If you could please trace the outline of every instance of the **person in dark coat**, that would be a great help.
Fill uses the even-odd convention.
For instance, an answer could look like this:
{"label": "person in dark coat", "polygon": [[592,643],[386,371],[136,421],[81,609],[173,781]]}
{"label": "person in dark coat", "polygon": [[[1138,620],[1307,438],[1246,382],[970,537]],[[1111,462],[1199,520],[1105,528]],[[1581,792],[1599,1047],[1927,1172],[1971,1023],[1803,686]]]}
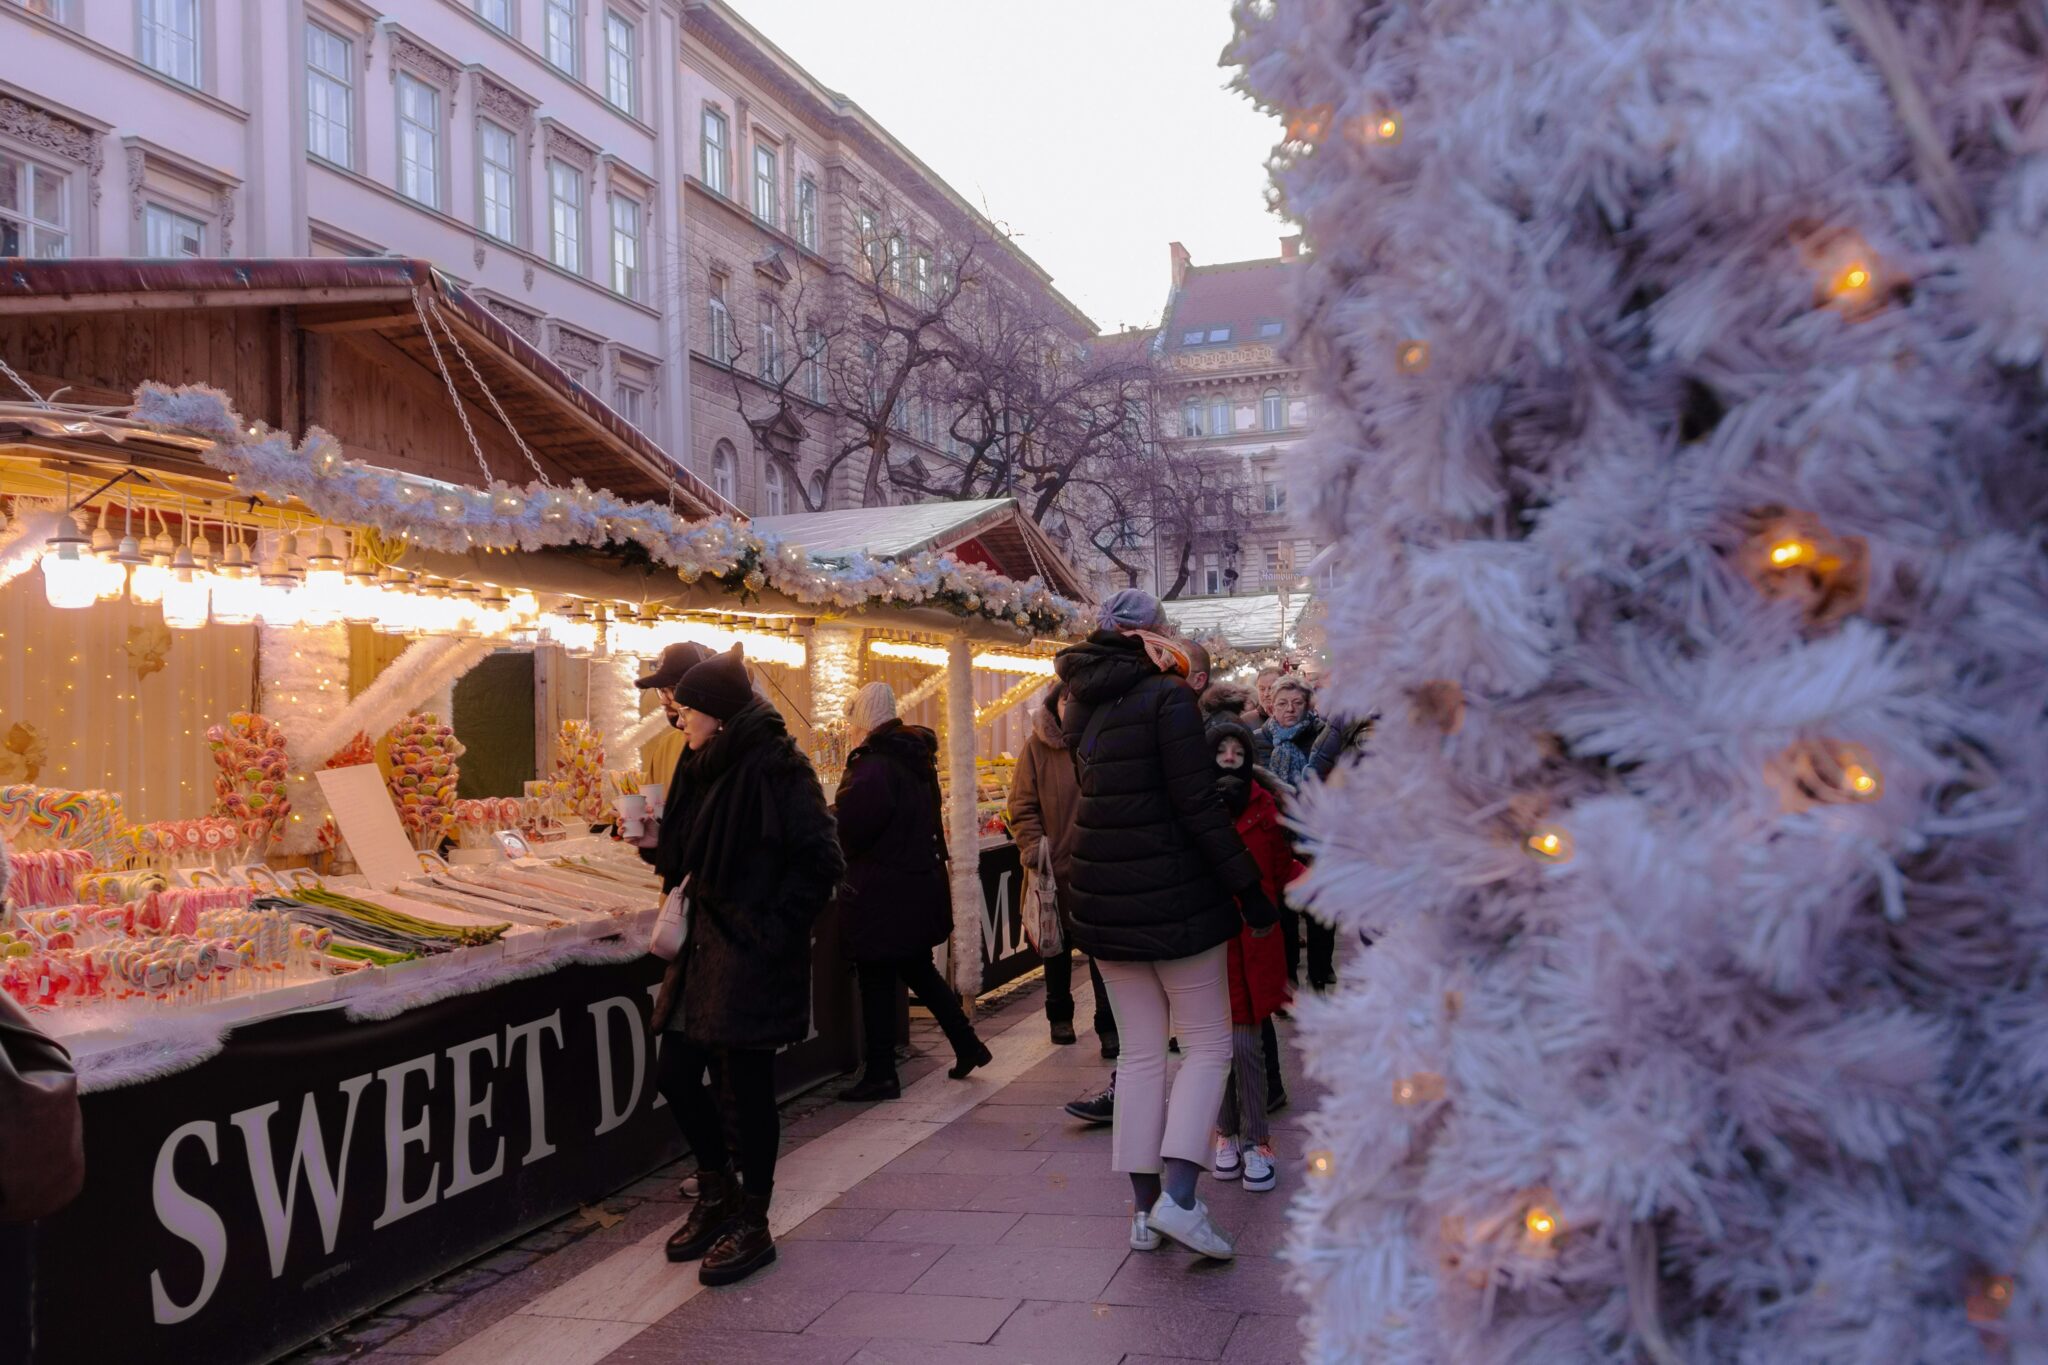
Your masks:
{"label": "person in dark coat", "polygon": [[[1071,854],[1079,795],[1074,766],[1057,718],[1063,689],[1055,682],[1030,713],[1030,732],[1016,763],[1008,798],[1010,826],[1026,875],[1036,876],[1042,858],[1049,854],[1061,924],[1070,943],[1062,951],[1044,959],[1045,1009],[1053,1043],[1075,1044],[1071,913]],[[1091,957],[1087,962],[1094,989],[1093,1024],[1104,1060],[1117,1059],[1120,1049],[1113,1013],[1099,971]]]}
{"label": "person in dark coat", "polygon": [[[1061,728],[1075,757],[1080,794],[1072,859],[1073,927],[1077,944],[1097,959],[1114,1008],[1122,1045],[1117,1076],[1111,1165],[1131,1177],[1138,1208],[1129,1239],[1134,1247],[1149,1248],[1162,1233],[1207,1257],[1228,1259],[1235,1251],[1195,1194],[1196,1179],[1213,1157],[1213,1126],[1232,1056],[1229,998],[1225,983],[1226,945],[1244,925],[1272,925],[1278,913],[1260,888],[1260,873],[1221,801],[1195,695],[1184,683],[1190,668],[1186,648],[1158,633],[1165,622],[1156,598],[1129,588],[1104,602],[1095,635],[1058,655],[1055,668],[1066,689]],[[1169,1032],[1179,1037],[1184,1058],[1168,1098],[1166,1059]]]}
{"label": "person in dark coat", "polygon": [[862,687],[849,706],[848,721],[855,743],[833,807],[847,870],[838,897],[845,952],[856,964],[862,1008],[865,1063],[862,1078],[838,1097],[853,1103],[898,1098],[900,1086],[895,1067],[897,982],[904,982],[937,1021],[957,1056],[949,1075],[960,1080],[993,1058],[966,1018],[959,999],[934,966],[931,950],[950,936],[953,916],[933,731],[901,722],[893,689],[879,680]]}
{"label": "person in dark coat", "polygon": [[[698,1278],[707,1285],[732,1283],[776,1258],[767,1223],[780,1133],[773,1081],[775,1050],[808,1034],[812,928],[845,870],[834,826],[815,772],[772,705],[755,694],[737,646],[692,667],[673,690],[691,760],[680,766],[686,824],[675,866],[689,903],[688,931],[675,974],[677,989],[663,989],[655,1008],[656,1027],[667,1029],[657,1081],[699,1159],[701,1196],[666,1248],[670,1261],[701,1259]],[[739,1151],[730,1153],[718,1094],[704,1079],[714,1064],[727,1081]]]}
{"label": "person in dark coat", "polygon": [[[682,751],[665,790],[663,807],[649,832],[635,844],[643,860],[655,868],[662,881],[664,895],[681,881],[678,869],[681,839],[688,826],[678,804],[689,785],[676,778],[692,753],[687,748]],[[635,681],[638,689],[656,691],[671,726],[678,727],[681,715],[673,691],[690,669],[710,655],[704,646],[693,642],[683,642],[666,647],[652,672]]]}

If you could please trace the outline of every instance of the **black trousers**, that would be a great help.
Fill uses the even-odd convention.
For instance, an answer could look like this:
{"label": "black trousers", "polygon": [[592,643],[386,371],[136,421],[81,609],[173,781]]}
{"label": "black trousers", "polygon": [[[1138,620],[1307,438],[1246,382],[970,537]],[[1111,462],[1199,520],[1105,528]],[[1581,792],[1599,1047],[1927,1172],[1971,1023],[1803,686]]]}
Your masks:
{"label": "black trousers", "polygon": [[35,1262],[36,1224],[0,1225],[0,1362],[26,1362],[32,1359],[34,1342]]}
{"label": "black trousers", "polygon": [[1299,986],[1303,952],[1307,954],[1309,983],[1313,988],[1321,989],[1334,984],[1335,929],[1304,911],[1298,910],[1283,899],[1280,908],[1289,982]]}
{"label": "black trousers", "polygon": [[[722,1048],[692,1041],[672,1031],[663,1037],[657,1087],[668,1103],[702,1170],[721,1170],[730,1162],[738,1165],[748,1194],[766,1198],[771,1194],[779,1140],[779,1116],[774,1093],[774,1051],[765,1049]],[[720,1090],[729,1093],[733,1113],[726,1115]],[[738,1151],[735,1156],[728,1141],[728,1127],[736,1134]],[[714,1069],[714,1083],[706,1083],[707,1067]]]}
{"label": "black trousers", "polygon": [[919,1003],[933,1015],[959,1058],[965,1056],[976,1037],[955,993],[938,972],[928,953],[909,958],[856,963],[862,1011],[863,1034],[866,1057],[864,1077],[870,1079],[895,1076],[897,982],[906,984]]}
{"label": "black trousers", "polygon": [[[1072,991],[1073,953],[1072,949],[1044,960],[1043,969],[1046,989],[1045,1011],[1049,1023],[1072,1023],[1075,1015],[1075,1003]],[[1093,1029],[1098,1036],[1116,1034],[1116,1022],[1099,969],[1092,958],[1087,958],[1088,968],[1094,991]]]}

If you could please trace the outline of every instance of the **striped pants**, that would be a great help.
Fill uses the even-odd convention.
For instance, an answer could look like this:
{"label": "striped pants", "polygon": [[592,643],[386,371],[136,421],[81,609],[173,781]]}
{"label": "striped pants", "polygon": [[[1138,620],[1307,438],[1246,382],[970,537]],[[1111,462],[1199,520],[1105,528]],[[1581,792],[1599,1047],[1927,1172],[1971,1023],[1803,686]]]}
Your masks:
{"label": "striped pants", "polygon": [[1267,1142],[1270,1137],[1267,1114],[1266,1070],[1261,1026],[1233,1024],[1231,1069],[1219,1111],[1218,1132],[1226,1136],[1235,1136],[1245,1145]]}

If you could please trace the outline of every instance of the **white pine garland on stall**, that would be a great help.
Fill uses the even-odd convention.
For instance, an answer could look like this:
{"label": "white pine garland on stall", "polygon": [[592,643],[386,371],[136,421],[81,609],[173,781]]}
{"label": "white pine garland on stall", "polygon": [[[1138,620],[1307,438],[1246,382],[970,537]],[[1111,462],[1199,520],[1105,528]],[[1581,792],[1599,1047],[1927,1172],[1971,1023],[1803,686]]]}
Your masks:
{"label": "white pine garland on stall", "polygon": [[948,642],[946,713],[948,792],[948,840],[954,920],[951,947],[952,980],[956,989],[966,995],[979,994],[983,967],[983,920],[985,912],[979,869],[980,844],[977,811],[976,754],[973,695],[972,644],[962,637]]}
{"label": "white pine garland on stall", "polygon": [[618,741],[638,727],[641,721],[639,706],[640,692],[635,683],[640,673],[640,660],[627,656],[615,656],[609,659],[595,659],[590,662],[587,692],[587,713],[590,726],[604,745],[614,766],[621,764],[626,754],[632,751],[637,762],[637,749],[630,751],[620,747]]}
{"label": "white pine garland on stall", "polygon": [[327,520],[377,527],[426,547],[459,554],[477,548],[537,550],[544,547],[631,541],[690,583],[709,577],[739,594],[774,589],[807,604],[849,610],[887,603],[941,607],[967,617],[1004,622],[1046,634],[1074,635],[1086,627],[1083,608],[1051,591],[1037,576],[1022,582],[947,555],[919,554],[899,561],[854,554],[843,566],[814,564],[799,546],[760,537],[727,516],[690,520],[662,504],[630,501],[575,481],[566,487],[535,481],[522,487],[495,480],[487,490],[412,479],[349,460],[335,437],[315,426],[296,447],[288,434],[245,422],[221,391],[202,384],[174,387],[146,382],[136,390],[133,419],[211,437],[216,443],[201,455],[247,493],[299,501]]}
{"label": "white pine garland on stall", "polygon": [[421,702],[448,686],[496,648],[490,640],[442,638],[415,641],[339,714],[321,726],[293,734],[290,717],[275,718],[287,728],[289,752],[293,769],[304,771],[315,769],[359,732],[377,738]]}

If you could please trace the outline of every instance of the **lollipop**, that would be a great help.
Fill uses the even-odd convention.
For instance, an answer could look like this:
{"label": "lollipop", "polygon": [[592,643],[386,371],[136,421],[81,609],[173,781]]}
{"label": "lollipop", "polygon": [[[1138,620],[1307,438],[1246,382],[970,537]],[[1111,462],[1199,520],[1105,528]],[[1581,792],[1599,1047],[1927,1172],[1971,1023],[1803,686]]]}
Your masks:
{"label": "lollipop", "polygon": [[392,771],[388,783],[402,823],[418,849],[436,849],[455,827],[459,768],[457,761],[466,749],[433,714],[417,713],[405,717],[389,733],[389,755]]}

